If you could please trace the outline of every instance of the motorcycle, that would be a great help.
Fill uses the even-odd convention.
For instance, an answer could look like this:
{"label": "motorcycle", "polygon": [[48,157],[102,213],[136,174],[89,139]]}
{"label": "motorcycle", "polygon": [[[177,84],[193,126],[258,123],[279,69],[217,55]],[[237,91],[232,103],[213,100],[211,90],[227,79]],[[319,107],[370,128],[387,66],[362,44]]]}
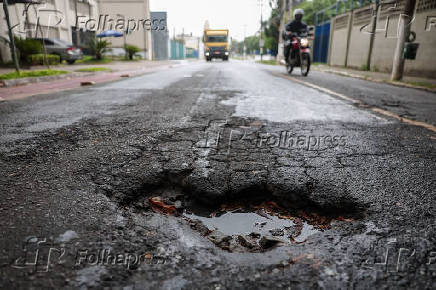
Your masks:
{"label": "motorcycle", "polygon": [[289,75],[293,72],[294,67],[301,67],[301,73],[303,76],[307,76],[309,72],[311,63],[310,50],[309,42],[307,37],[307,33],[302,34],[298,35],[294,33],[290,33],[285,41],[285,47],[289,47],[290,50],[288,59],[286,62],[286,68]]}

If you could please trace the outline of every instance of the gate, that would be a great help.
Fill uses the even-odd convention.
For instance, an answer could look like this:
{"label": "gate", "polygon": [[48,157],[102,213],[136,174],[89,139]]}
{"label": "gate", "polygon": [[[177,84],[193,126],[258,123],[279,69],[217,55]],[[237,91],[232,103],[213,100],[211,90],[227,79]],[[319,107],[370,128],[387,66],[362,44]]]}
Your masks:
{"label": "gate", "polygon": [[329,45],[330,33],[330,21],[315,26],[314,52],[313,55],[313,62],[327,63]]}

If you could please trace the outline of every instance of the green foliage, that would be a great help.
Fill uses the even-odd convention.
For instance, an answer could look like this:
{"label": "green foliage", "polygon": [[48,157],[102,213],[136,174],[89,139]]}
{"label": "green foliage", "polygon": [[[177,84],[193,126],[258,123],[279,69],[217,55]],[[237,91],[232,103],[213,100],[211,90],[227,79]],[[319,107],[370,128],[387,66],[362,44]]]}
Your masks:
{"label": "green foliage", "polygon": [[232,39],[230,47],[231,47],[231,51],[235,54],[243,54],[243,42],[240,42],[235,39]]}
{"label": "green foliage", "polygon": [[250,36],[245,38],[245,42],[247,50],[247,54],[254,54],[255,52],[260,50],[259,41],[260,43],[260,37],[257,35],[253,35],[255,36]]}
{"label": "green foliage", "polygon": [[103,67],[92,67],[90,68],[84,68],[76,70],[76,72],[91,72],[108,71],[112,71],[111,69]]}
{"label": "green foliage", "polygon": [[421,87],[425,87],[431,89],[436,89],[436,84],[428,82],[422,82],[424,81],[418,82],[408,82],[406,81],[405,83],[415,86]]}
{"label": "green foliage", "polygon": [[369,69],[367,65],[366,64],[362,64],[364,65],[361,65],[360,70],[365,71],[369,71]]}
{"label": "green foliage", "polygon": [[24,39],[19,37],[15,37],[15,45],[17,49],[18,53],[18,56],[21,63],[27,63],[28,59],[29,56],[32,55],[37,54],[41,54],[43,49],[41,44],[38,40],[30,39]]}
{"label": "green foliage", "polygon": [[99,60],[95,59],[94,56],[85,55],[82,59],[76,61],[76,64],[104,64],[112,62],[112,59],[104,57],[103,57]]}
{"label": "green foliage", "polygon": [[260,61],[256,61],[256,63],[257,63],[268,65],[278,65],[277,61],[275,60],[264,60]]}
{"label": "green foliage", "polygon": [[112,44],[109,41],[95,38],[91,38],[88,43],[88,47],[92,55],[94,55],[96,60],[102,60],[103,58],[103,54],[109,50],[109,46]]}
{"label": "green foliage", "polygon": [[16,72],[7,73],[3,74],[0,75],[0,80],[14,79],[18,78],[35,77],[49,76],[56,75],[65,74],[69,73],[67,71],[55,70],[38,70],[36,71],[23,71],[19,74]]}
{"label": "green foliage", "polygon": [[130,60],[133,60],[134,55],[139,52],[142,51],[138,47],[134,45],[126,44],[125,47],[126,52]]}
{"label": "green foliage", "polygon": [[[309,25],[315,25],[315,16],[317,12],[322,10],[336,3],[336,0],[315,0],[311,1],[306,1],[295,7],[295,9],[300,8],[304,10],[305,14],[303,20],[305,22]],[[350,8],[351,1],[347,1],[346,7],[343,2],[339,2],[338,9],[334,8],[327,11],[319,15],[318,21],[321,22],[327,21],[330,18],[343,13],[347,10],[347,12]],[[360,0],[353,0],[353,7],[356,8],[360,7]],[[367,4],[371,3],[371,0],[363,0],[363,6],[367,5]]]}
{"label": "green foliage", "polygon": [[[27,63],[32,66],[33,65],[44,65],[44,54],[32,54],[27,57]],[[56,65],[60,63],[60,57],[59,55],[47,54],[46,57],[48,58],[46,58],[49,65]]]}
{"label": "green foliage", "polygon": [[274,55],[275,53],[276,55],[278,48],[278,43],[280,35],[280,8],[279,6],[276,8],[272,7],[271,15],[268,20],[264,23],[264,31],[265,43],[264,45],[266,50],[268,49],[272,51]]}
{"label": "green foliage", "polygon": [[[278,47],[279,37],[281,37],[280,27],[281,17],[281,10],[282,0],[268,0],[271,8],[271,14],[267,21],[263,23],[264,28],[263,33],[265,42],[264,47],[265,50],[269,49],[274,53],[278,51]],[[300,8],[304,10],[305,14],[303,20],[307,25],[315,25],[315,17],[316,13],[336,3],[337,0],[314,0],[310,1],[305,1],[293,8],[295,9]],[[345,12],[345,8],[349,10],[350,1],[349,0],[346,8],[342,1],[337,10],[334,8],[319,15],[318,21],[321,22],[325,21],[338,14]],[[258,36],[251,36],[246,38],[247,53],[250,54],[259,49]],[[241,54],[243,53],[243,48],[244,42],[235,42],[231,44],[234,52]],[[360,7],[360,0],[352,0],[355,8]],[[285,22],[289,22],[293,16],[285,16]],[[364,0],[363,5],[367,5],[372,0]],[[292,15],[294,11],[290,11],[290,15]]]}

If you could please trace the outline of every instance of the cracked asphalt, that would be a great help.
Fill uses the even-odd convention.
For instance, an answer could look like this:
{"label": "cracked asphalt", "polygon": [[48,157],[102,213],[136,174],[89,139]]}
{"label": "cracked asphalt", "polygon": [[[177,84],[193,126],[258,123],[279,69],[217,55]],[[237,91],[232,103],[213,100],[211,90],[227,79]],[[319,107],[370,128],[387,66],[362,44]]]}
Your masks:
{"label": "cracked asphalt", "polygon": [[[199,289],[434,289],[436,285],[436,133],[421,127],[403,123],[286,78],[284,67],[259,65],[247,62],[231,61],[227,62],[194,62],[112,83],[0,103],[0,274],[0,289],[36,288]],[[187,202],[194,201],[214,209],[224,202],[257,198],[267,201],[273,200],[286,208],[345,216],[350,218],[334,220],[329,228],[311,236],[304,242],[283,245],[261,253],[225,252],[192,227],[192,223],[174,215],[162,215],[151,210],[148,198],[167,194]],[[320,86],[417,121],[436,125],[436,95],[427,92],[312,71],[307,79],[294,74],[295,78]],[[106,263],[109,252],[120,261]]]}

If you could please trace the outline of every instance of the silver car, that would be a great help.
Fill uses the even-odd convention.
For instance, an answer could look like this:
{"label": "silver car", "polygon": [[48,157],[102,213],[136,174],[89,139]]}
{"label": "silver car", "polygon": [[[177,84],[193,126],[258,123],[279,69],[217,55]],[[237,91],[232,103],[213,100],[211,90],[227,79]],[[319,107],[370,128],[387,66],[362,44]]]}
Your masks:
{"label": "silver car", "polygon": [[68,64],[74,64],[75,61],[83,58],[83,53],[81,49],[74,46],[65,41],[59,39],[47,38],[36,38],[34,39],[44,43],[47,53],[57,55],[60,57],[61,63],[64,59]]}

